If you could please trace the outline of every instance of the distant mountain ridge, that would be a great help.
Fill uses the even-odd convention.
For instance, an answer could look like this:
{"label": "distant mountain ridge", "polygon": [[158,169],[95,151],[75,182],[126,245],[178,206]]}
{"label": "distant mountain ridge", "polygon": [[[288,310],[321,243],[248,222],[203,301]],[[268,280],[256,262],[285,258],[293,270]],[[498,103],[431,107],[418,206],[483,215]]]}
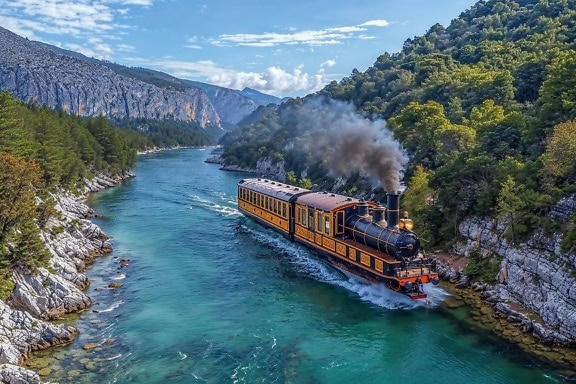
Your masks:
{"label": "distant mountain ridge", "polygon": [[25,102],[33,102],[54,108],[58,108],[80,116],[102,115],[115,118],[145,118],[158,119],[173,118],[177,120],[198,122],[199,126],[236,124],[251,113],[261,105],[259,101],[234,90],[177,78],[161,72],[143,68],[132,68],[109,62],[87,57],[79,53],[63,49],[40,42],[31,41],[0,27],[0,90],[7,90],[16,97]]}
{"label": "distant mountain ridge", "polygon": [[275,104],[279,104],[284,100],[277,97],[262,93],[262,92],[246,87],[239,93],[250,98],[254,100],[261,105]]}

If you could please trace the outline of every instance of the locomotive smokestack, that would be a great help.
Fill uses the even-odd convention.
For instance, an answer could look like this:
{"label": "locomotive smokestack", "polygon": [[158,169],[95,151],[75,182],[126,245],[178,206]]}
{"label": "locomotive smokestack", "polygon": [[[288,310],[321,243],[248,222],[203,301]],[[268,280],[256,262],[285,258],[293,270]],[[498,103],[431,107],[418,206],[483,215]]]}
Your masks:
{"label": "locomotive smokestack", "polygon": [[399,208],[400,192],[394,193],[387,193],[387,216],[388,228],[393,228],[398,226],[399,222]]}
{"label": "locomotive smokestack", "polygon": [[368,216],[368,205],[365,201],[361,200],[358,204],[357,206],[358,210],[358,216],[359,216],[363,217]]}
{"label": "locomotive smokestack", "polygon": [[372,210],[372,214],[373,222],[374,222],[384,227],[388,226],[387,225],[384,217],[385,209],[383,206],[379,205]]}

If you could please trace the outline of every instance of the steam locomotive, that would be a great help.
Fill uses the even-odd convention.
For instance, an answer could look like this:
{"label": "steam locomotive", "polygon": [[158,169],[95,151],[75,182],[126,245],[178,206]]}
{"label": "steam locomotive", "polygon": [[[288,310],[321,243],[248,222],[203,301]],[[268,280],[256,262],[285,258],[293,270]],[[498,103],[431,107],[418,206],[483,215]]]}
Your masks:
{"label": "steam locomotive", "polygon": [[413,223],[406,211],[400,219],[399,208],[400,193],[388,193],[386,207],[376,203],[327,192],[317,192],[261,178],[242,179],[238,184],[238,207],[241,212],[266,226],[276,229],[291,240],[304,244],[323,256],[332,264],[338,268],[363,277],[369,280],[383,282],[388,288],[406,295],[413,299],[424,299],[428,296],[423,290],[423,284],[431,283],[435,285],[439,283],[438,275],[434,270],[431,260],[423,256],[420,250],[420,240],[413,230]]}

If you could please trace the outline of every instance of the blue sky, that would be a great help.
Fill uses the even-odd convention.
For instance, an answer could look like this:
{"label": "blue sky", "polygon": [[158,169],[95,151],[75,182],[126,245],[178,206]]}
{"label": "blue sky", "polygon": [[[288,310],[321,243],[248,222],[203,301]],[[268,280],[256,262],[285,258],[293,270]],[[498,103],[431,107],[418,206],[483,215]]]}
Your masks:
{"label": "blue sky", "polygon": [[438,22],[446,26],[462,12],[474,4],[476,0],[361,0],[347,1],[319,0],[26,0],[0,0],[0,25],[20,35],[99,58],[130,66],[138,66],[160,70],[179,77],[237,89],[249,87],[278,96],[302,96],[317,90],[330,81],[348,76],[354,68],[364,72],[383,52],[399,52],[405,39],[424,34],[429,27]]}

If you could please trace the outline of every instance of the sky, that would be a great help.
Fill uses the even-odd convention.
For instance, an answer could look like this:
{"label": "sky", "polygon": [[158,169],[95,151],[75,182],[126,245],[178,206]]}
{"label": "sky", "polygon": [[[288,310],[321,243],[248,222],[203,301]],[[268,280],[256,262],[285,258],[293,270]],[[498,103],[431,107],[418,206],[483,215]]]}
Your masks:
{"label": "sky", "polygon": [[0,0],[0,26],[25,37],[124,65],[155,69],[178,77],[240,90],[248,87],[279,97],[302,96],[317,91],[332,80],[338,81],[351,74],[353,68],[364,72],[384,52],[394,53],[400,51],[405,40],[423,34],[436,22],[448,27],[450,21],[472,6],[477,0],[361,0],[347,1],[325,0],[34,0]]}

